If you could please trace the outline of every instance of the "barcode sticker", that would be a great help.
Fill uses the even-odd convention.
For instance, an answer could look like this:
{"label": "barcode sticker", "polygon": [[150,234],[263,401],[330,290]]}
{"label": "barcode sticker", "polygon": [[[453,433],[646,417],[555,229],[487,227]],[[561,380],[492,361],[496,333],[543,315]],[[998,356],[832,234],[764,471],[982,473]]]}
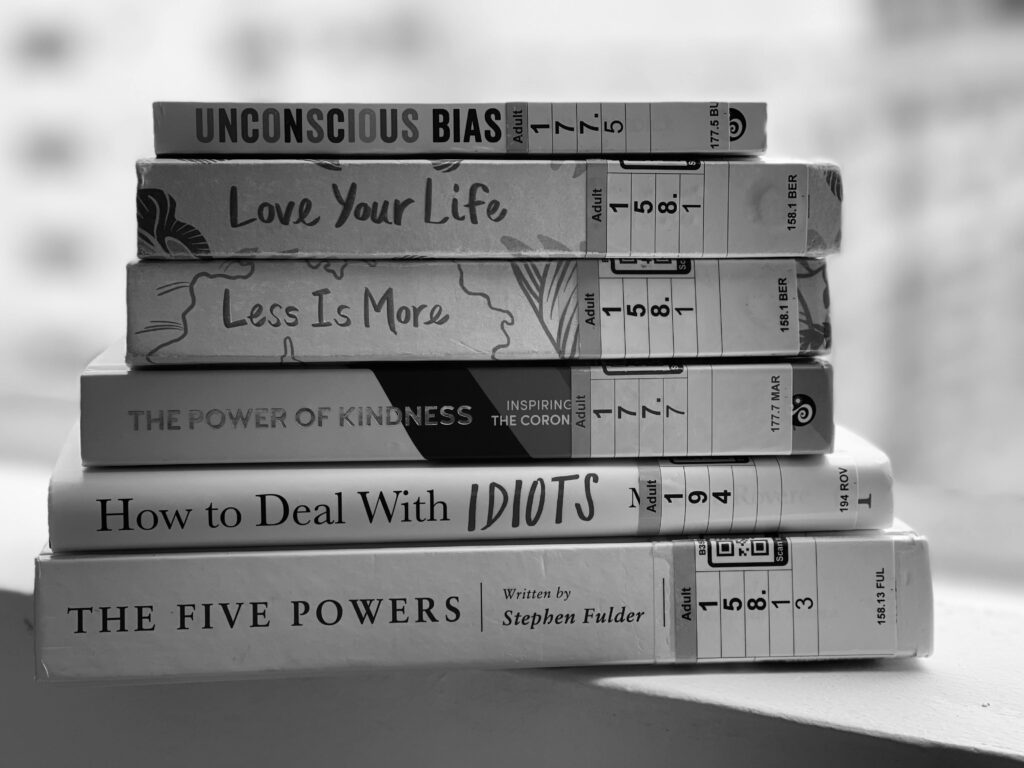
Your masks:
{"label": "barcode sticker", "polygon": [[[771,536],[713,537],[672,543],[672,573],[675,661],[702,661],[779,658],[859,657],[893,654],[899,640],[892,609],[897,597],[893,581],[897,561],[892,537],[868,534],[868,539],[851,546],[854,539],[837,536]],[[686,485],[672,484],[674,494],[701,494],[688,474]],[[678,513],[668,512],[666,516],[678,522]],[[710,465],[723,470],[728,463]]]}
{"label": "barcode sticker", "polygon": [[[615,259],[602,261],[597,271],[596,285],[591,283],[593,276],[585,275],[580,290],[583,295],[596,294],[595,323],[588,324],[585,354],[595,354],[607,359],[636,358],[642,359],[692,356],[720,353],[722,348],[722,313],[730,309],[721,302],[715,263],[671,258],[661,259]],[[698,307],[698,282],[708,283],[708,287],[700,294],[705,298]]]}
{"label": "barcode sticker", "polygon": [[781,503],[785,492],[781,462],[775,457],[702,457],[697,459],[665,459],[659,462],[663,512],[660,533],[666,535],[728,534],[737,531],[773,532],[778,530],[782,521]]}
{"label": "barcode sticker", "polygon": [[[571,381],[573,458],[607,458],[721,456],[738,453],[777,455],[793,452],[793,429],[789,422],[774,425],[770,418],[757,419],[759,414],[774,414],[778,408],[788,407],[794,367],[789,361],[774,363],[731,365],[725,364],[661,365],[655,364],[617,365],[583,368]],[[751,469],[742,478],[746,501],[733,498],[738,489],[732,468],[714,468],[714,481],[705,492],[716,493],[724,528],[716,520],[715,531],[728,530],[738,510],[755,524],[758,518],[759,475]],[[765,506],[765,530],[772,530],[777,521],[778,495]],[[764,490],[769,493],[773,485],[770,480]]]}
{"label": "barcode sticker", "polygon": [[696,161],[682,161],[674,164],[632,163],[608,163],[608,191],[606,209],[608,254],[614,254],[698,256],[704,253],[704,165]]}
{"label": "barcode sticker", "polygon": [[686,414],[689,407],[687,400],[686,375],[683,369],[676,367],[647,367],[643,369],[617,366],[593,370],[590,410],[590,457],[630,457],[659,455],[686,452]]}
{"label": "barcode sticker", "polygon": [[813,540],[800,540],[792,547],[788,538],[751,536],[740,538],[716,538],[697,541],[694,581],[697,631],[696,658],[703,659],[770,658],[797,655],[817,655],[816,562]]}
{"label": "barcode sticker", "polygon": [[613,359],[659,359],[702,356],[800,353],[800,330],[794,321],[798,296],[797,262],[793,260],[738,260],[730,262],[701,259],[661,258],[625,258],[596,260],[577,267],[582,357]]}

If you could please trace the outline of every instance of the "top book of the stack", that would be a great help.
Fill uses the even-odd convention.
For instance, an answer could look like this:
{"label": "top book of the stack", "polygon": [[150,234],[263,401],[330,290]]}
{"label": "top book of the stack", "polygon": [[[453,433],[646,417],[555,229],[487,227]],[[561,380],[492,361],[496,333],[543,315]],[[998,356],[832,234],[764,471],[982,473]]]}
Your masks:
{"label": "top book of the stack", "polygon": [[564,156],[595,157],[695,155],[756,155],[766,151],[766,106],[764,102],[509,103],[443,104],[245,103],[154,102],[155,151],[158,157],[181,156],[346,157],[363,156]]}

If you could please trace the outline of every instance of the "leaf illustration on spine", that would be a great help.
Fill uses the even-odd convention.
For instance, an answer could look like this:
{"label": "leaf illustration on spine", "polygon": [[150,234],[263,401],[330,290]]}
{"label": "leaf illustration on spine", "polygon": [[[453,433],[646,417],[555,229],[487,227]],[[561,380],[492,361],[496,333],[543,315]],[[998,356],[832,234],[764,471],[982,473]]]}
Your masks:
{"label": "leaf illustration on spine", "polygon": [[802,278],[821,277],[824,281],[825,275],[826,262],[822,260],[801,259],[796,262],[797,268],[798,276]]}
{"label": "leaf illustration on spine", "polygon": [[173,197],[159,189],[146,188],[137,190],[137,199],[138,255],[186,255],[197,258],[207,257],[210,253],[210,248],[206,239],[196,227],[177,219],[176,214],[176,203]]}
{"label": "leaf illustration on spine", "polygon": [[802,259],[797,261],[797,273],[802,283],[806,282],[811,278],[818,278],[822,286],[822,305],[827,311],[830,307],[830,297],[829,286],[826,269],[826,262],[823,260]]}
{"label": "leaf illustration on spine", "polygon": [[586,163],[578,161],[552,161],[550,165],[553,170],[559,170],[561,166],[565,165],[568,162],[572,164],[572,178],[578,178],[586,173]]}
{"label": "leaf illustration on spine", "polygon": [[836,168],[827,168],[824,172],[825,181],[833,195],[841,202],[843,201],[843,190],[841,173]]}
{"label": "leaf illustration on spine", "polygon": [[184,326],[181,322],[169,321],[151,321],[135,333],[138,335],[155,332],[172,331],[184,331]]}
{"label": "leaf illustration on spine", "polygon": [[805,294],[805,287],[809,288],[821,282],[821,304],[823,313],[827,316],[827,312],[830,302],[829,289],[824,261],[802,260],[798,264],[798,299],[800,306],[800,349],[804,352],[818,353],[826,351],[831,348],[831,324],[827,319],[817,323],[816,313],[812,308]]}
{"label": "leaf illustration on spine", "polygon": [[330,171],[340,171],[344,170],[344,165],[343,161],[323,159],[318,159],[309,161],[322,169]]}
{"label": "leaf illustration on spine", "polygon": [[462,162],[461,160],[454,159],[450,160],[437,160],[431,161],[432,168],[436,171],[443,173],[449,173],[458,169]]}
{"label": "leaf illustration on spine", "polygon": [[[578,356],[579,332],[577,311],[578,307],[577,289],[578,285],[576,263],[570,259],[534,261],[530,260],[531,248],[513,237],[501,237],[502,244],[519,258],[511,261],[511,268],[519,286],[526,297],[554,348],[562,358],[574,358]],[[570,252],[569,247],[544,235],[537,235],[543,250],[549,252]]]}
{"label": "leaf illustration on spine", "polygon": [[813,229],[809,228],[807,232],[807,253],[821,253],[827,251],[827,245],[820,233]]}

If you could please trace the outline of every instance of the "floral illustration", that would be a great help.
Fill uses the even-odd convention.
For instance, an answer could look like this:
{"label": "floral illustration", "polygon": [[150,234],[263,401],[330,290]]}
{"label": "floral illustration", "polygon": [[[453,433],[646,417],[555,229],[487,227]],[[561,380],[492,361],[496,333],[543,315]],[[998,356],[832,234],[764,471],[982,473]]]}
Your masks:
{"label": "floral illustration", "polygon": [[586,173],[586,163],[578,161],[563,161],[557,160],[551,162],[551,167],[553,170],[557,170],[568,162],[572,163],[573,167],[573,171],[572,178],[578,178]]}
{"label": "floral illustration", "polygon": [[843,198],[842,178],[840,172],[834,168],[827,168],[824,172],[826,182],[829,188],[839,201],[842,202]]}
{"label": "floral illustration", "polygon": [[431,161],[432,168],[436,171],[443,173],[449,173],[458,169],[463,161],[455,159],[453,160],[435,160]]}
{"label": "floral illustration", "polygon": [[[577,271],[575,262],[570,259],[539,261],[529,261],[532,250],[524,243],[512,237],[502,237],[502,242],[508,250],[517,256],[511,263],[512,271],[521,289],[529,302],[549,339],[562,358],[578,357],[579,333],[578,320]],[[568,252],[570,247],[542,235],[537,235],[543,251]]]}
{"label": "floral illustration", "polygon": [[[798,262],[798,277],[802,288],[797,292],[800,305],[800,322],[801,326],[800,351],[813,353],[828,350],[831,346],[831,323],[826,319],[819,321],[822,316],[827,318],[830,301],[829,290],[824,261],[802,260]],[[820,311],[814,311],[802,286],[812,285],[810,278],[816,279],[822,286],[820,298]]]}
{"label": "floral illustration", "polygon": [[210,247],[206,239],[197,228],[176,218],[176,203],[173,197],[162,190],[150,188],[138,189],[137,198],[138,253],[141,256],[163,255],[174,256],[186,255],[193,258],[205,258],[210,254]]}

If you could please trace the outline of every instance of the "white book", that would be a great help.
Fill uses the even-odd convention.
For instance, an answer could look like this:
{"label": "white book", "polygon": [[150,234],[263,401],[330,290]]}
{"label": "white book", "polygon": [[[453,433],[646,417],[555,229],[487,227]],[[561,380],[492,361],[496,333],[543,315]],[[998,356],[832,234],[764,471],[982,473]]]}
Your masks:
{"label": "white book", "polygon": [[37,676],[49,680],[158,680],[328,673],[347,669],[438,666],[513,667],[651,663],[658,664],[915,656],[930,654],[932,642],[932,599],[927,544],[920,536],[906,530],[808,535],[476,546],[252,550],[78,556],[45,553],[37,559],[36,602]]}
{"label": "white book", "polygon": [[77,432],[70,435],[52,476],[49,497],[50,546],[55,552],[82,551],[421,542],[471,542],[475,540],[760,533],[887,528],[892,522],[892,473],[886,454],[847,430],[838,429],[836,449],[827,455],[799,457],[758,457],[481,464],[201,466],[134,468],[82,468]]}

